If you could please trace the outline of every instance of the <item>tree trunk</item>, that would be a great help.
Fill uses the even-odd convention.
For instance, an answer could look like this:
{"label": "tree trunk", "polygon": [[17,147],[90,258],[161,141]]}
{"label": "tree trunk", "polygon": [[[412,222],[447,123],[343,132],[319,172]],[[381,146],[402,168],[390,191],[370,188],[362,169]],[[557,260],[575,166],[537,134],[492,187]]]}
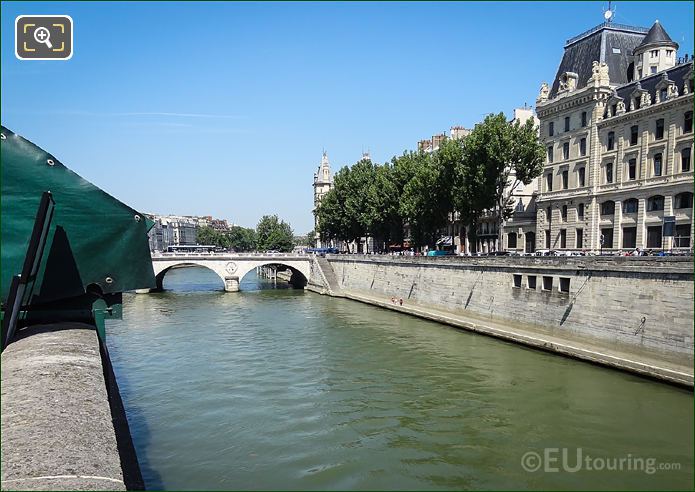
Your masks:
{"label": "tree trunk", "polygon": [[478,222],[477,217],[470,221],[467,233],[468,233],[468,238],[470,245],[470,249],[472,254],[477,253],[477,228]]}

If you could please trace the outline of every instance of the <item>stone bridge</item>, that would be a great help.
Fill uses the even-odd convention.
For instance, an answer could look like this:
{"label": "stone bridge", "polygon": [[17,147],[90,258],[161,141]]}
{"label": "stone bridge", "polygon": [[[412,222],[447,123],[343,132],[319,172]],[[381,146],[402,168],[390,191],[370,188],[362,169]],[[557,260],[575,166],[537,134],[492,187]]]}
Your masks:
{"label": "stone bridge", "polygon": [[[256,268],[266,266],[273,266],[280,270],[290,270],[292,274],[290,283],[296,287],[305,287],[309,278],[313,256],[305,254],[281,253],[158,253],[152,255],[152,262],[157,284],[157,290],[162,290],[164,276],[172,267],[198,266],[210,269],[220,277],[224,284],[225,292],[235,292],[239,290],[239,284],[245,275]],[[137,292],[147,292],[150,290],[143,290]]]}

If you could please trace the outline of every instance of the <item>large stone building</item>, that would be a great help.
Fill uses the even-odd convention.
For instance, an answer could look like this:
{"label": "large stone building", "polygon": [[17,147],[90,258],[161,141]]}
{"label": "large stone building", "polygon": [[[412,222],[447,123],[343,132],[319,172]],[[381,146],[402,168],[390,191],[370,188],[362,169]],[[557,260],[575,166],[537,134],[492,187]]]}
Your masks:
{"label": "large stone building", "polygon": [[197,224],[191,217],[169,216],[160,216],[152,214],[147,214],[148,218],[154,221],[154,224],[148,233],[150,248],[151,252],[157,252],[166,251],[169,246],[191,246],[196,245],[197,239]]}
{"label": "large stone building", "polygon": [[[678,47],[658,21],[650,29],[605,23],[567,41],[563,57],[552,84],[543,84],[537,101],[536,112],[540,120],[541,139],[547,147],[546,164],[538,185],[535,243],[538,249],[611,251],[653,248],[691,248],[693,232],[693,171],[692,162],[693,140],[693,61],[686,56],[677,58]],[[670,230],[670,217],[674,217],[673,237],[661,233]],[[527,241],[533,237],[531,232],[526,232]]]}
{"label": "large stone building", "polygon": [[193,246],[197,245],[197,230],[201,227],[211,227],[219,232],[227,232],[230,227],[229,222],[225,219],[215,219],[211,216],[186,216],[166,215],[146,214],[148,218],[155,223],[148,233],[150,249],[153,252],[159,252],[166,251],[169,246]]}

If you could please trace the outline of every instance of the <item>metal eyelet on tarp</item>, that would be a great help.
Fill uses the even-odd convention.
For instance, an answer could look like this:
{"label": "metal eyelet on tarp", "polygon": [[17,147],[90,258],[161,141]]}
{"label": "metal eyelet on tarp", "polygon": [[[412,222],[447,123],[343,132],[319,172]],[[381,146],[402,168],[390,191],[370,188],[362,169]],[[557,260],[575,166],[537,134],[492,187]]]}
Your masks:
{"label": "metal eyelet on tarp", "polygon": [[47,159],[47,164],[50,166],[54,166],[55,162],[51,159],[49,159],[51,158]]}

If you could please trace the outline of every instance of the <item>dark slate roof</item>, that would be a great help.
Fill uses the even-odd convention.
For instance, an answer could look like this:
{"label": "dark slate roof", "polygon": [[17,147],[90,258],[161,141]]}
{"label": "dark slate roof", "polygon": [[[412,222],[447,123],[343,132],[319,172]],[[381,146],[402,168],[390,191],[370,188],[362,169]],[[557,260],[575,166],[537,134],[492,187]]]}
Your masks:
{"label": "dark slate roof", "polygon": [[[646,28],[627,26],[609,23],[605,23],[567,41],[563,57],[552,85],[549,97],[554,98],[558,93],[560,76],[565,72],[573,72],[578,74],[577,89],[585,87],[588,79],[592,77],[592,65],[594,61],[604,62],[608,65],[611,84],[624,84],[628,82],[628,69],[633,51],[641,42],[648,31]],[[619,52],[614,54],[614,50]]]}
{"label": "dark slate roof", "polygon": [[[693,70],[693,60],[689,62],[683,63],[672,68],[641,79],[639,83],[642,89],[648,91],[651,96],[652,102],[656,102],[656,86],[662,79],[665,73],[667,78],[675,83],[678,88],[679,95],[683,95],[683,88],[687,80],[686,75],[691,74]],[[629,112],[629,106],[628,102],[637,85],[637,81],[617,87],[615,92],[617,96],[624,99],[626,108],[626,112]],[[606,111],[609,109],[606,106]]]}
{"label": "dark slate roof", "polygon": [[641,43],[637,48],[646,47],[650,45],[660,45],[669,44],[678,50],[678,44],[673,41],[659,22],[658,19],[651,28]]}

